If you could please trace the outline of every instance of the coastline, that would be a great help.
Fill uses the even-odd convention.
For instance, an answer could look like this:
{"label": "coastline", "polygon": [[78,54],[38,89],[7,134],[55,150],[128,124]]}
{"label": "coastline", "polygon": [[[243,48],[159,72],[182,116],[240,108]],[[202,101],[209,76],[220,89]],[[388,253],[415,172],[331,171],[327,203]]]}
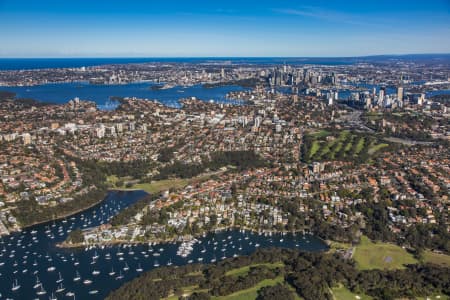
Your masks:
{"label": "coastline", "polygon": [[86,207],[81,208],[75,211],[72,211],[68,213],[48,220],[36,222],[33,223],[25,226],[21,228],[21,230],[25,230],[35,226],[45,224],[54,221],[58,221],[67,218],[84,211],[89,209],[99,204],[106,198],[107,194],[106,194],[104,198],[101,199]]}
{"label": "coastline", "polygon": [[[292,234],[296,234],[300,233],[304,235],[313,233],[309,232],[305,232],[300,230],[292,231],[263,230],[258,230],[251,228],[236,226],[228,226],[230,227],[217,228],[213,230],[207,231],[194,235],[175,236],[168,238],[159,238],[150,240],[142,241],[120,240],[116,240],[105,242],[100,242],[88,244],[80,243],[73,244],[71,243],[67,243],[66,240],[60,243],[56,244],[57,247],[69,249],[91,247],[89,246],[97,247],[118,245],[127,244],[139,245],[151,243],[153,244],[174,243],[178,242],[187,241],[203,237],[208,234],[213,233],[224,231],[237,230],[242,230],[251,232],[259,234],[280,234],[282,235],[290,233]],[[312,236],[320,241],[329,248],[323,251],[325,252],[331,249],[330,245],[327,240],[324,239],[315,235]]]}
{"label": "coastline", "polygon": [[117,240],[99,243],[86,244],[82,243],[66,243],[66,241],[59,243],[55,244],[56,247],[64,249],[77,249],[94,246],[93,247],[109,246],[122,245],[124,244],[141,245],[150,243],[155,244],[162,244],[173,243],[185,240],[190,240],[195,237],[191,236],[187,237],[188,236],[180,238],[180,237],[176,238],[166,239],[157,239],[150,241],[137,241],[121,240]]}
{"label": "coastline", "polygon": [[49,223],[54,221],[58,221],[72,216],[76,214],[80,213],[96,206],[102,203],[106,198],[109,192],[124,192],[137,191],[140,189],[131,190],[111,189],[107,189],[105,195],[101,199],[96,201],[88,206],[67,213],[62,215],[55,218],[50,219],[33,223],[20,228],[20,229],[16,231],[22,231],[38,225],[41,225]]}

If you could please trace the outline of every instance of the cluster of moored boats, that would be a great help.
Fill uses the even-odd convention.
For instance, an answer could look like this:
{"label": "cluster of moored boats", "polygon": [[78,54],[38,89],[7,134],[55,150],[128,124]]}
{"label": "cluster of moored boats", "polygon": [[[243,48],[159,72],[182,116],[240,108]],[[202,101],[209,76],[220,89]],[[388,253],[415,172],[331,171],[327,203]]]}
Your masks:
{"label": "cluster of moored boats", "polygon": [[[49,254],[50,249],[53,253],[54,251],[50,245],[52,240],[56,240],[60,241],[66,238],[69,233],[75,228],[95,226],[106,222],[123,207],[124,204],[114,200],[109,202],[105,202],[90,214],[80,214],[76,217],[71,217],[57,222],[55,221],[46,225],[38,226],[31,230],[25,230],[19,233],[12,234],[4,239],[0,239],[0,280],[4,282],[5,278],[11,278],[12,282],[9,289],[12,296],[19,295],[23,298],[21,291],[25,289],[25,294],[30,295],[35,294],[36,299],[42,299],[46,297],[51,300],[55,300],[61,296],[75,299],[75,293],[72,291],[66,291],[65,282],[61,272],[57,272],[57,266],[64,266],[64,264],[72,262],[75,267],[79,267],[80,263],[73,252],[69,254],[61,252],[57,252],[53,254]],[[93,279],[86,279],[82,282],[79,271],[77,269],[73,278],[73,283],[80,282],[86,285],[92,284]],[[6,283],[3,283],[0,288],[0,299],[12,299],[7,292]],[[35,279],[30,291],[28,284],[27,276],[34,276]],[[51,273],[57,273],[59,277],[52,283],[48,283],[48,278],[52,277]],[[92,289],[87,291],[91,296],[99,293],[98,289]],[[100,275],[100,270],[94,269],[91,275],[96,276]],[[39,275],[46,278],[45,283],[40,280]],[[46,290],[51,286],[51,293]],[[44,275],[41,273],[48,273]]]}
{"label": "cluster of moored boats", "polygon": [[[82,227],[99,225],[107,221],[111,216],[120,210],[120,203],[108,202],[98,207],[95,212],[83,214],[46,225],[39,226],[34,229],[11,235],[0,241],[0,299],[34,299],[48,299],[52,300],[65,298],[86,297],[90,295],[100,297],[111,287],[102,287],[100,283],[104,284],[106,278],[115,282],[132,278],[147,269],[160,266],[159,259],[163,265],[171,266],[173,258],[176,264],[199,262],[211,262],[249,252],[260,246],[258,236],[267,236],[266,243],[284,242],[284,237],[267,233],[254,233],[243,231],[237,235],[230,232],[224,232],[202,239],[193,239],[176,244],[159,245],[152,243],[136,245],[132,244],[89,246],[84,249],[64,251],[55,250],[53,244],[64,239],[71,230]],[[175,252],[179,258],[174,257]]]}
{"label": "cluster of moored boats", "polygon": [[195,238],[188,241],[183,241],[180,245],[177,251],[177,255],[182,257],[186,257],[190,255],[191,254],[193,250],[193,246],[199,241]]}

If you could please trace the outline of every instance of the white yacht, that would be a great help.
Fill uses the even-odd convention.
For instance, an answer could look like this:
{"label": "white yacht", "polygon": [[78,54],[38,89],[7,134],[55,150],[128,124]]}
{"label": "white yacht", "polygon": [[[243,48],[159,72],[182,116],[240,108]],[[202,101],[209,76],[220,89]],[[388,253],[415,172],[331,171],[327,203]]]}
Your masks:
{"label": "white yacht", "polygon": [[16,279],[13,283],[13,285],[11,289],[12,291],[16,291],[20,289],[21,286],[18,284],[18,280]]}
{"label": "white yacht", "polygon": [[123,276],[121,271],[119,271],[119,274],[116,278],[116,280],[119,280],[124,278],[124,276]]}
{"label": "white yacht", "polygon": [[33,287],[35,289],[39,288],[41,285],[41,283],[38,277],[36,275],[36,282]]}
{"label": "white yacht", "polygon": [[123,267],[124,272],[125,271],[127,271],[131,268],[130,267],[129,268],[127,263],[125,263],[125,267]]}
{"label": "white yacht", "polygon": [[59,273],[59,277],[56,281],[56,283],[61,283],[64,279],[62,277],[60,271]]}
{"label": "white yacht", "polygon": [[82,279],[81,278],[81,277],[78,271],[76,271],[76,274],[74,278],[73,279],[74,282],[76,282]]}
{"label": "white yacht", "polygon": [[56,293],[58,293],[63,292],[65,289],[62,283],[61,282],[56,291]]}
{"label": "white yacht", "polygon": [[45,295],[46,293],[45,289],[43,288],[42,284],[40,285],[41,289],[39,291],[38,290],[36,294],[40,296],[41,295]]}
{"label": "white yacht", "polygon": [[142,272],[143,270],[139,262],[138,268],[135,270],[138,272]]}

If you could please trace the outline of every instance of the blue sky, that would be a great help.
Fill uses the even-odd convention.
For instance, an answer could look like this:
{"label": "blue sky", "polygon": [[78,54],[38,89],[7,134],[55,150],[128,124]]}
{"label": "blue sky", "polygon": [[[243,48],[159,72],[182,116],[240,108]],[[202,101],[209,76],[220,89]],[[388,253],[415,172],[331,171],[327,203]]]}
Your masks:
{"label": "blue sky", "polygon": [[93,0],[0,0],[0,57],[74,57],[121,56],[154,57],[231,56],[353,56],[382,54],[429,53],[450,53],[450,0],[407,1],[401,0],[340,1],[328,0],[305,1],[295,0],[249,1],[243,0],[173,1]]}

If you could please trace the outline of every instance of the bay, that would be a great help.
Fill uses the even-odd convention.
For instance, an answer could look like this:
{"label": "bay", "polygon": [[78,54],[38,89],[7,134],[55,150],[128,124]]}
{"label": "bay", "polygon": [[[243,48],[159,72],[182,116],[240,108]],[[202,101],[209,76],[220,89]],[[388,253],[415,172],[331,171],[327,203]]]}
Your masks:
{"label": "bay", "polygon": [[114,109],[118,104],[110,101],[110,97],[134,97],[151,100],[157,100],[163,104],[173,107],[180,107],[179,99],[193,97],[206,101],[213,100],[218,103],[238,103],[238,101],[231,99],[227,99],[226,94],[232,91],[242,91],[247,89],[239,86],[222,86],[211,88],[205,88],[201,85],[195,85],[186,87],[180,86],[164,89],[152,89],[153,83],[135,83],[116,85],[95,85],[84,82],[68,83],[48,84],[22,87],[0,87],[0,90],[10,91],[16,93],[16,98],[29,98],[44,102],[49,102],[59,104],[67,103],[68,101],[77,97],[82,100],[88,100],[93,101],[102,109]]}
{"label": "bay", "polygon": [[[98,205],[64,220],[37,225],[23,231],[3,237],[0,241],[0,293],[4,298],[19,299],[48,299],[52,291],[58,299],[72,299],[65,294],[72,291],[78,299],[102,299],[113,290],[139,275],[139,266],[145,271],[155,268],[155,262],[164,267],[169,261],[174,265],[185,265],[190,261],[208,263],[214,258],[231,257],[235,255],[247,255],[259,248],[276,247],[297,248],[307,251],[324,251],[328,248],[323,241],[311,235],[291,234],[266,236],[255,233],[233,230],[207,234],[194,245],[192,253],[187,258],[175,255],[180,243],[169,243],[150,246],[146,244],[123,246],[110,246],[103,248],[87,249],[61,249],[54,245],[65,240],[70,230],[86,228],[106,223],[111,216],[146,195],[142,190],[132,192],[110,192],[104,200]],[[35,293],[41,289],[33,289],[38,277],[47,294],[39,296]],[[60,272],[64,291],[57,293]],[[17,280],[20,288],[12,292],[13,284]],[[78,282],[73,280],[77,273],[82,277]],[[82,282],[87,279],[93,282],[87,285]],[[116,279],[120,272],[124,279]],[[115,276],[108,274],[113,268]],[[97,276],[93,274],[94,270],[100,272]],[[98,291],[91,295],[89,291]],[[109,253],[112,259],[107,259]],[[55,270],[49,271],[52,266]]]}

